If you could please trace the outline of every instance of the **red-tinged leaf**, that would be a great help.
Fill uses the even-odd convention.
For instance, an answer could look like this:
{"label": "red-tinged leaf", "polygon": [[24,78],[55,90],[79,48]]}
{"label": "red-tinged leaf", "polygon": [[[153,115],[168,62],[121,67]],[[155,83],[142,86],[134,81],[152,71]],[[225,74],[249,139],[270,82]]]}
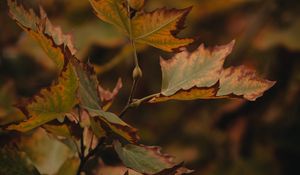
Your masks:
{"label": "red-tinged leaf", "polygon": [[170,100],[183,100],[206,99],[228,98],[232,97],[237,98],[244,98],[252,101],[259,97],[267,90],[273,86],[274,82],[257,77],[254,71],[242,66],[223,69],[223,65],[226,57],[230,54],[234,45],[234,41],[224,46],[218,46],[211,50],[205,49],[203,45],[202,45],[195,51],[191,53],[184,51],[175,55],[172,59],[168,60],[161,59],[161,65],[163,77],[162,80],[162,89],[159,95],[150,100],[150,102],[160,102]]}
{"label": "red-tinged leaf", "polygon": [[16,0],[8,0],[9,10],[10,15],[24,31],[26,31],[31,37],[37,41],[46,53],[55,64],[59,72],[61,71],[66,63],[66,59],[75,54],[76,51],[73,45],[72,40],[70,35],[64,35],[59,27],[54,27],[49,20],[44,10],[40,7],[40,16],[37,16],[32,9],[26,11],[23,6],[17,4]]}
{"label": "red-tinged leaf", "polygon": [[[123,146],[119,141],[114,141],[114,147],[117,153],[124,164],[126,166],[141,173],[146,174],[156,174],[160,175],[159,173],[166,173],[166,172],[178,174],[179,175],[185,173],[190,173],[191,171],[182,167],[181,164],[177,165],[173,161],[173,157],[169,155],[161,153],[161,149],[160,147],[152,146],[138,145],[128,144]],[[161,175],[165,175],[166,174],[161,174]]]}
{"label": "red-tinged leaf", "polygon": [[105,89],[100,85],[99,84],[98,89],[100,96],[102,102],[106,103],[114,100],[115,96],[116,97],[123,85],[122,86],[122,82],[121,78],[119,78],[116,84],[114,89],[112,91]]}
{"label": "red-tinged leaf", "polygon": [[162,170],[162,171],[155,174],[156,175],[176,175],[189,174],[195,171],[191,170],[190,170],[184,167],[183,168],[183,163],[184,162],[180,163],[170,168]]}

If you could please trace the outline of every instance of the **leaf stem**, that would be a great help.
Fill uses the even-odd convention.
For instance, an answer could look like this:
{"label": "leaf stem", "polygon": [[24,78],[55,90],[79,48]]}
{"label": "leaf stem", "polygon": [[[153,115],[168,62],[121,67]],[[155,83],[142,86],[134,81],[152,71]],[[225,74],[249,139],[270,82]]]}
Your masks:
{"label": "leaf stem", "polygon": [[133,102],[132,102],[125,106],[125,107],[120,114],[119,117],[122,118],[125,113],[126,113],[129,108],[137,107],[141,104],[159,95],[159,93],[155,93],[157,94],[152,94],[144,97],[140,99],[134,99]]}
{"label": "leaf stem", "polygon": [[132,76],[133,76],[133,81],[130,93],[128,98],[127,103],[123,110],[122,110],[121,114],[125,114],[124,113],[128,108],[131,103],[132,103],[132,98],[133,100],[134,93],[138,84],[139,79],[142,77],[142,73],[141,69],[139,65],[137,53],[136,45],[132,35],[131,17],[131,12],[128,0],[127,3],[128,18],[129,28],[129,37],[131,44],[131,45],[133,52],[135,68],[134,68]]}

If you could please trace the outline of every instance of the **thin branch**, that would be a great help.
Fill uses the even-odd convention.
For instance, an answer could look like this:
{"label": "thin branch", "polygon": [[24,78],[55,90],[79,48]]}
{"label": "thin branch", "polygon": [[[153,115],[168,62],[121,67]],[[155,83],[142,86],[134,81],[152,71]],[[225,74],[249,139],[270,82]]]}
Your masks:
{"label": "thin branch", "polygon": [[97,152],[103,148],[104,146],[105,138],[101,138],[98,143],[96,147],[90,151],[88,153],[80,162],[80,163],[79,167],[77,171],[77,175],[81,175],[80,174],[83,170],[85,166],[85,165],[89,159],[93,156],[97,154]]}
{"label": "thin branch", "polygon": [[159,95],[159,93],[154,94],[150,95],[149,95],[140,99],[136,99],[132,101],[134,102],[132,102],[125,106],[125,107],[120,114],[119,117],[122,118],[129,108],[131,108],[136,107],[145,102]]}
{"label": "thin branch", "polygon": [[90,152],[91,151],[94,138],[94,134],[92,134],[91,139],[89,145],[88,151]]}
{"label": "thin branch", "polygon": [[141,76],[141,74],[140,74],[137,76],[134,75],[134,73],[137,69],[138,70],[141,72],[138,60],[137,51],[134,39],[133,38],[132,34],[131,17],[131,12],[130,7],[128,1],[127,4],[128,17],[129,29],[129,37],[131,44],[131,46],[133,51],[134,61],[135,67],[133,71],[133,82],[130,93],[127,103],[128,106],[132,101],[134,94],[135,91],[138,83],[138,81]]}
{"label": "thin branch", "polygon": [[80,159],[82,160],[83,159],[85,155],[84,152],[85,152],[84,139],[83,131],[82,130],[81,134],[80,138],[81,136],[80,141],[80,146],[81,152],[80,150],[81,154]]}
{"label": "thin branch", "polygon": [[81,153],[79,148],[75,140],[72,139],[72,141],[74,144],[79,157],[81,157]]}

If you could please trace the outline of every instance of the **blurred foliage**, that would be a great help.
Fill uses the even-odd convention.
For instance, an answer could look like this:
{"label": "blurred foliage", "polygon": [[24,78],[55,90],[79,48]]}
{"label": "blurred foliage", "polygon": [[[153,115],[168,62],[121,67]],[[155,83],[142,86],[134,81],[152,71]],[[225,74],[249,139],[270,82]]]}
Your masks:
{"label": "blurred foliage", "polygon": [[[201,42],[209,46],[227,43],[233,39],[237,40],[236,48],[225,64],[238,65],[242,63],[255,68],[262,74],[273,80],[277,80],[277,84],[261,98],[254,102],[250,102],[239,100],[219,100],[183,102],[169,102],[164,104],[144,105],[136,109],[129,111],[125,119],[136,128],[140,128],[139,132],[144,143],[164,146],[165,150],[175,156],[180,160],[185,160],[187,167],[196,170],[195,175],[289,175],[300,174],[298,163],[300,159],[300,106],[300,34],[299,19],[300,1],[295,0],[153,0],[149,0],[146,8],[150,10],[164,6],[178,8],[194,6],[186,22],[187,29],[179,36],[196,36],[196,44],[189,46],[191,50],[197,47]],[[83,60],[87,59],[95,65],[102,86],[113,88],[118,76],[123,78],[123,86],[111,109],[118,113],[126,103],[127,96],[130,92],[132,63],[130,48],[126,44],[126,40],[109,25],[102,22],[93,15],[92,9],[88,1],[54,0],[46,0],[40,1],[31,0],[22,2],[25,6],[34,7],[43,6],[54,24],[62,26],[63,31],[71,31],[76,46],[80,51],[77,56]],[[3,125],[23,119],[20,113],[11,107],[17,101],[34,94],[40,89],[49,85],[55,76],[51,61],[31,39],[21,31],[18,26],[7,16],[7,6],[5,1],[0,1],[0,124]],[[35,171],[30,164],[34,164],[41,173],[54,174],[72,174],[72,167],[78,163],[69,150],[71,143],[63,144],[48,134],[42,129],[37,129],[25,136],[14,133],[8,133],[0,131],[0,175],[9,172],[2,167],[14,167],[12,174],[17,174],[21,170],[29,174]],[[159,91],[161,73],[159,65],[159,56],[169,58],[173,55],[145,46],[139,46],[140,63],[143,70],[143,77],[136,92],[136,96],[141,97]],[[123,175],[127,169],[120,165],[120,161],[112,150],[108,148],[101,153],[102,160],[98,160],[90,163],[91,175],[95,172],[99,174]],[[26,150],[22,155],[17,154],[15,148],[11,148],[11,143],[17,144],[18,149]],[[70,167],[70,171],[59,167]]]}

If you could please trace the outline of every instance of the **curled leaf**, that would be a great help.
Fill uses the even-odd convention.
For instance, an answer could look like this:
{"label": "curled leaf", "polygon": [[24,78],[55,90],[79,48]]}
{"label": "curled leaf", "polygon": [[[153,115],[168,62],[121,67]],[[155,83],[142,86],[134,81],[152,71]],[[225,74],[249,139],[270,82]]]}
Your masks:
{"label": "curled leaf", "polygon": [[223,66],[225,59],[231,52],[234,45],[234,41],[226,45],[218,46],[211,50],[205,49],[203,45],[202,45],[195,51],[191,53],[184,51],[175,55],[172,59],[168,60],[161,59],[162,76],[162,88],[159,95],[150,100],[150,102],[158,102],[170,100],[182,100],[205,99],[227,98],[232,97],[241,97],[253,101],[274,85],[274,82],[257,77],[254,71],[243,66],[235,67],[224,69]]}
{"label": "curled leaf", "polygon": [[32,9],[26,11],[23,6],[17,4],[16,0],[8,0],[9,12],[10,15],[22,29],[28,33],[31,37],[37,41],[49,57],[55,64],[59,72],[61,71],[66,63],[66,59],[75,54],[76,50],[72,43],[72,39],[70,35],[64,35],[60,27],[54,27],[49,20],[44,10],[40,7],[40,16],[37,16]]}

